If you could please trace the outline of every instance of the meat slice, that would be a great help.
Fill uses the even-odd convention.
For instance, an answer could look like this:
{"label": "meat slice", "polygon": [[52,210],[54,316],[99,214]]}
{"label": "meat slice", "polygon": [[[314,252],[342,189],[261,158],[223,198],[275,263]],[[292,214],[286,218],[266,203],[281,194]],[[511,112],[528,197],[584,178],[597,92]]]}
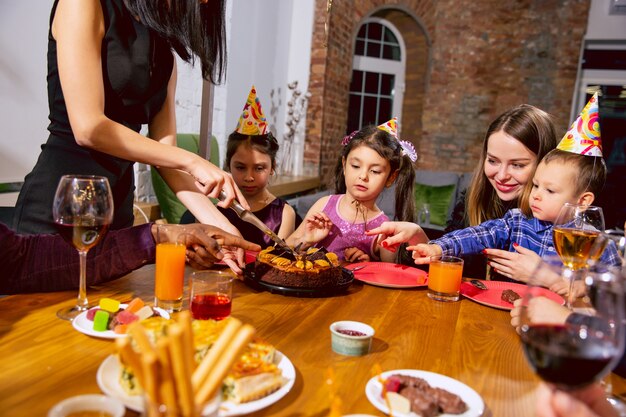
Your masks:
{"label": "meat slice", "polygon": [[428,393],[436,399],[437,404],[443,413],[450,414],[461,414],[465,412],[468,408],[466,403],[457,395],[440,388],[431,388]]}
{"label": "meat slice", "polygon": [[411,411],[416,414],[423,417],[434,417],[439,415],[439,408],[435,398],[431,396],[425,391],[419,390],[414,387],[405,387],[398,392],[403,396],[409,399],[411,406]]}

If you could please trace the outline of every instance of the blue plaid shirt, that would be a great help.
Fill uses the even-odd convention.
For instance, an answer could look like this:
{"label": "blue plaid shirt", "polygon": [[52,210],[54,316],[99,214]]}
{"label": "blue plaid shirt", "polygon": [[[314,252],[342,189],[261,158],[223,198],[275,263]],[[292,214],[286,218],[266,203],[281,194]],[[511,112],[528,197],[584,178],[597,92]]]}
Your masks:
{"label": "blue plaid shirt", "polygon": [[[514,243],[531,250],[541,256],[553,254],[557,255],[553,242],[553,223],[525,217],[518,208],[507,211],[503,218],[484,222],[479,225],[454,231],[430,242],[441,246],[444,255],[460,256],[478,254],[488,248],[508,250],[515,253]],[[620,265],[621,262],[614,242],[610,241],[602,255],[601,260],[609,265]]]}

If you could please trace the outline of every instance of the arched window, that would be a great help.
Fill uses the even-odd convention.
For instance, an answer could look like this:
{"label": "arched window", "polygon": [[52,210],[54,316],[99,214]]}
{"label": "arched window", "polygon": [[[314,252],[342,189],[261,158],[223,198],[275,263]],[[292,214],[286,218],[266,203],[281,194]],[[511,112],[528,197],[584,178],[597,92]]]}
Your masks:
{"label": "arched window", "polygon": [[382,124],[394,116],[401,117],[405,72],[405,48],[403,39],[398,29],[385,19],[373,17],[364,20],[355,39],[352,78],[350,83],[347,134],[368,124]]}

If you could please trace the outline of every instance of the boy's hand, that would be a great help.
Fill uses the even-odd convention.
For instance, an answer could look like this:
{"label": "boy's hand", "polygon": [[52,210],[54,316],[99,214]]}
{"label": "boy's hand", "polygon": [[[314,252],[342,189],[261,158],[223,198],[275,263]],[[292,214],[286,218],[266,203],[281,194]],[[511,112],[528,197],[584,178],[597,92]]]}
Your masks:
{"label": "boy's hand", "polygon": [[406,247],[408,251],[413,251],[412,257],[413,257],[415,264],[430,264],[430,256],[438,256],[442,254],[442,249],[439,245],[433,244],[418,244],[418,245]]}
{"label": "boy's hand", "polygon": [[355,247],[351,247],[344,250],[344,256],[346,261],[351,262],[369,262],[370,258],[368,254],[361,250]]}
{"label": "boy's hand", "polygon": [[[507,277],[526,283],[532,278],[535,271],[541,260],[540,256],[532,250],[523,247],[517,244],[513,244],[514,248],[517,252],[510,252],[505,250],[495,249],[486,249],[482,252],[489,258],[489,265],[499,273]],[[539,284],[548,287],[551,283],[535,282],[535,284]]]}
{"label": "boy's hand", "polygon": [[317,212],[304,219],[305,225],[305,230],[303,240],[307,243],[311,244],[319,242],[326,238],[332,228],[333,224],[326,214],[322,212]]}

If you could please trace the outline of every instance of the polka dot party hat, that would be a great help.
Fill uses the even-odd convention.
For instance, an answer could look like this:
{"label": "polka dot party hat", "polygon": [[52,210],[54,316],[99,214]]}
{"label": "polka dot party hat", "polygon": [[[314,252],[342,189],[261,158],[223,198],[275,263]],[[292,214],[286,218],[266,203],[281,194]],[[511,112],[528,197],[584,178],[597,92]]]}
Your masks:
{"label": "polka dot party hat", "polygon": [[602,157],[602,150],[599,117],[598,95],[597,91],[590,100],[557,146],[557,149],[588,156],[597,156]]}
{"label": "polka dot party hat", "polygon": [[266,134],[267,128],[268,127],[266,118],[262,110],[261,104],[256,94],[256,90],[253,84],[244,107],[243,111],[238,121],[235,131],[245,135],[261,135]]}

